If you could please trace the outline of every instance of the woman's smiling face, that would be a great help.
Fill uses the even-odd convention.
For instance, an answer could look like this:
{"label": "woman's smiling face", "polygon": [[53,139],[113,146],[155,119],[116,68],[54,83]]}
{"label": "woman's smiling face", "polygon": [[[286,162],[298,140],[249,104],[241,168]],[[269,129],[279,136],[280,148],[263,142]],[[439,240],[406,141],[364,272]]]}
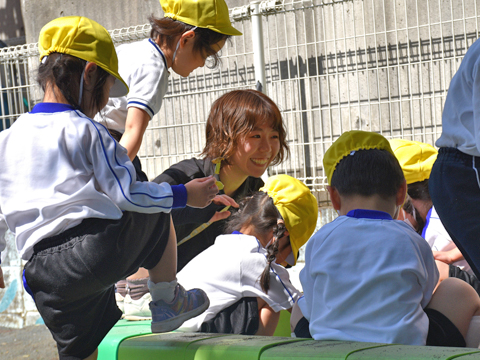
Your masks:
{"label": "woman's smiling face", "polygon": [[266,170],[278,153],[280,148],[279,133],[271,127],[271,124],[264,123],[258,125],[243,138],[239,138],[235,153],[228,159],[232,167],[239,176],[247,176],[260,177]]}

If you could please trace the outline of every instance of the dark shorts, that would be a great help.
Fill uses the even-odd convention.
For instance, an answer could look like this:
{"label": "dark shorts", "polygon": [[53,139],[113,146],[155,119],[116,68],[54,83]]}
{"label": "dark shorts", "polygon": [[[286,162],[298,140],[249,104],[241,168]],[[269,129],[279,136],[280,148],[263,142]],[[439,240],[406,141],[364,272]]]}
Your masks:
{"label": "dark shorts", "polygon": [[158,263],[167,245],[170,227],[170,214],[163,213],[153,214],[145,214],[126,212],[120,220],[86,219],[79,225],[56,236],[43,240],[34,246],[34,254],[25,266],[25,278],[33,294],[39,312],[57,343],[60,359],[82,359],[92,354],[108,332],[121,317],[121,312],[118,308],[115,301],[114,284],[137,271],[139,267],[152,268]]}
{"label": "dark shorts", "polygon": [[255,335],[259,328],[259,322],[258,303],[256,297],[247,297],[242,299],[223,310],[212,319],[203,323],[199,331],[201,332],[235,334],[250,335]]}
{"label": "dark shorts", "polygon": [[[428,308],[424,310],[429,320],[429,329],[427,337],[426,345],[432,346],[466,347],[466,342],[459,330],[456,327],[446,316],[436,310]],[[309,329],[309,321],[304,317],[302,317],[295,327],[294,332],[297,338],[312,338]]]}

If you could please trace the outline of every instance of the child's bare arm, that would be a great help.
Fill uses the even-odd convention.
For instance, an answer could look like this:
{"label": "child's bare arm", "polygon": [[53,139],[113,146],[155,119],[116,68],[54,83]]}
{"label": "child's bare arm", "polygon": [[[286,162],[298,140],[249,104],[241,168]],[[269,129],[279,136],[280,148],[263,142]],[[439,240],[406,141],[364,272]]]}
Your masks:
{"label": "child's bare arm", "polygon": [[215,178],[212,176],[208,176],[210,177],[194,179],[184,185],[187,191],[187,205],[191,207],[195,207],[202,208],[210,204],[218,192],[218,187],[217,187]]}

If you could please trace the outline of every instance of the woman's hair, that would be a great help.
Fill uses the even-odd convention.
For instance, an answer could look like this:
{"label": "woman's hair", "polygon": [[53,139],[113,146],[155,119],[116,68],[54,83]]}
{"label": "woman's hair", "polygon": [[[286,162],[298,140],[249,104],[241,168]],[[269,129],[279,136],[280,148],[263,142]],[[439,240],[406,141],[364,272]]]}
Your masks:
{"label": "woman's hair", "polygon": [[229,159],[236,151],[240,139],[245,137],[259,125],[264,122],[269,124],[273,129],[279,133],[280,150],[272,162],[272,166],[281,163],[288,155],[289,150],[286,140],[286,132],[280,111],[275,103],[266,95],[258,91],[250,89],[245,90],[237,90],[229,92],[223,95],[214,102],[212,106],[207,120],[206,129],[206,144],[201,155],[205,157],[214,158],[222,157],[227,164]]}
{"label": "woman's hair", "polygon": [[403,172],[396,157],[386,150],[372,149],[366,150],[357,150],[351,155],[347,155],[340,161],[332,175],[331,182],[331,186],[337,189],[340,195],[345,196],[359,195],[364,196],[371,196],[377,194],[384,198],[395,196],[405,180]]}
{"label": "woman's hair", "polygon": [[[152,27],[150,37],[154,40],[159,39],[160,46],[165,46],[171,49],[175,49],[176,43],[176,38],[186,32],[194,28],[194,26],[166,17],[162,18],[157,18],[152,15],[148,19]],[[219,56],[213,46],[224,39],[225,41],[231,37],[230,35],[225,35],[206,28],[197,28],[194,30],[195,34],[193,50],[212,61],[208,66],[210,68],[215,68],[220,62]]]}
{"label": "woman's hair", "polygon": [[231,215],[226,225],[226,233],[230,233],[234,231],[239,231],[244,227],[253,226],[256,232],[260,234],[267,234],[273,230],[274,241],[266,247],[267,253],[267,259],[268,263],[263,272],[260,278],[260,282],[263,292],[268,293],[270,282],[270,271],[271,263],[275,261],[278,250],[278,239],[283,238],[286,228],[282,216],[274,204],[272,199],[266,192],[255,192],[253,195],[245,198],[239,202],[239,209]]}
{"label": "woman's hair", "polygon": [[[52,53],[47,57],[45,61],[40,64],[37,76],[37,82],[42,88],[44,92],[48,86],[52,86],[56,85],[69,104],[80,110],[87,104],[83,103],[79,104],[80,80],[84,69],[87,63],[86,61],[73,56],[61,53]],[[104,86],[109,75],[105,70],[97,66],[97,72],[98,74],[97,81],[92,91],[91,102],[90,106],[100,112],[106,99],[104,97],[109,95],[104,95]]]}

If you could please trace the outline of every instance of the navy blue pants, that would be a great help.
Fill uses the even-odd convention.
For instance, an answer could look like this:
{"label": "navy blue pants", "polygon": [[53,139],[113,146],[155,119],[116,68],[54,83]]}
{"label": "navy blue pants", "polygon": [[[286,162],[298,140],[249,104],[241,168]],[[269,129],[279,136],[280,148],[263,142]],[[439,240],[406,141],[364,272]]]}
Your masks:
{"label": "navy blue pants", "polygon": [[480,278],[480,176],[480,157],[475,157],[465,154],[454,148],[441,148],[431,173],[429,181],[429,189],[433,204],[444,226],[478,278]]}

